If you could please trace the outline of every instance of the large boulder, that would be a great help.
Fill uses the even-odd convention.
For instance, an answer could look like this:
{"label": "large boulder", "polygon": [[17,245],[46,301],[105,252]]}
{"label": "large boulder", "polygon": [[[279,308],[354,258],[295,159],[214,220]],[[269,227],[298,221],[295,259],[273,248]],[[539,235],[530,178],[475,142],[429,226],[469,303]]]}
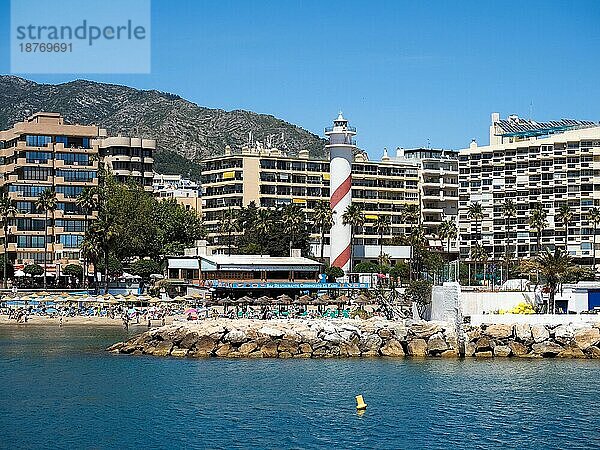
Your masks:
{"label": "large boulder", "polygon": [[538,324],[531,326],[531,332],[533,340],[536,343],[540,343],[547,340],[550,336],[548,329],[543,325]]}
{"label": "large boulder", "polygon": [[565,346],[563,351],[558,354],[557,356],[563,358],[585,358],[586,356],[582,350],[573,342],[571,342],[571,343]]}
{"label": "large boulder", "polygon": [[585,350],[589,347],[594,345],[600,341],[600,330],[597,328],[586,328],[574,331],[574,340],[577,345],[580,349]]}
{"label": "large boulder", "polygon": [[506,345],[499,345],[494,347],[493,352],[494,356],[501,357],[506,357],[511,355],[512,351],[510,347]]}
{"label": "large boulder", "polygon": [[401,344],[398,340],[394,339],[390,339],[385,345],[381,347],[381,354],[384,356],[393,357],[397,357],[404,356],[405,353]]}
{"label": "large boulder", "polygon": [[217,343],[212,337],[208,336],[201,336],[195,344],[193,352],[193,356],[200,357],[207,357],[211,355],[215,348]]}
{"label": "large boulder", "polygon": [[430,354],[438,354],[446,350],[448,350],[449,346],[446,342],[442,333],[436,333],[430,337],[427,343],[427,349]]}
{"label": "large boulder", "polygon": [[248,340],[248,337],[244,331],[237,329],[231,329],[223,338],[223,342],[228,342],[232,344],[240,344]]}
{"label": "large boulder", "polygon": [[357,357],[361,355],[361,351],[356,343],[352,341],[353,342],[345,342],[341,344],[340,345],[340,356],[345,357]]}
{"label": "large boulder", "polygon": [[183,349],[191,349],[197,342],[199,338],[199,336],[197,332],[193,331],[186,333],[177,346]]}
{"label": "large boulder", "polygon": [[228,357],[233,351],[231,344],[227,343],[225,343],[218,346],[215,352],[215,355],[219,357]]}
{"label": "large boulder", "polygon": [[513,355],[516,356],[521,357],[527,354],[528,354],[529,350],[527,346],[519,342],[514,341],[510,341],[508,345]]}
{"label": "large boulder", "polygon": [[493,339],[506,339],[512,336],[513,332],[513,326],[505,324],[493,324],[488,326],[485,330],[485,334]]}
{"label": "large boulder", "polygon": [[411,334],[418,338],[426,339],[435,334],[442,331],[442,329],[439,324],[428,322],[424,322],[420,323],[416,323],[411,325],[409,329]]}
{"label": "large boulder", "polygon": [[560,325],[554,329],[554,340],[560,344],[565,345],[571,342],[574,337],[574,332],[573,328],[569,325]]}
{"label": "large boulder", "polygon": [[292,340],[282,339],[279,343],[278,347],[278,351],[279,353],[286,352],[292,354],[292,355],[298,352],[298,344],[297,342]]}
{"label": "large boulder", "polygon": [[160,341],[156,347],[149,349],[149,353],[154,356],[168,356],[170,353],[173,347],[173,343],[169,341]]}
{"label": "large boulder", "polygon": [[278,355],[278,343],[275,341],[269,341],[262,345],[261,349],[260,349],[262,353],[262,356],[266,358],[276,358]]}
{"label": "large boulder", "polygon": [[557,355],[563,352],[564,348],[558,344],[552,341],[546,341],[539,343],[533,343],[532,348],[533,353],[541,355],[545,357],[552,357]]}
{"label": "large boulder", "polygon": [[407,351],[408,355],[413,356],[417,356],[421,357],[423,356],[427,356],[427,342],[423,339],[414,339],[409,341],[407,347]]}
{"label": "large boulder", "polygon": [[238,348],[239,353],[245,356],[246,356],[253,352],[257,349],[258,345],[255,341],[249,341],[240,345],[239,350]]}
{"label": "large boulder", "polygon": [[517,339],[522,340],[520,341],[526,342],[530,341],[532,338],[532,332],[531,328],[529,324],[516,324],[514,327],[514,333]]}
{"label": "large boulder", "polygon": [[489,351],[491,351],[495,345],[494,341],[492,340],[487,336],[481,336],[476,342],[476,352]]}

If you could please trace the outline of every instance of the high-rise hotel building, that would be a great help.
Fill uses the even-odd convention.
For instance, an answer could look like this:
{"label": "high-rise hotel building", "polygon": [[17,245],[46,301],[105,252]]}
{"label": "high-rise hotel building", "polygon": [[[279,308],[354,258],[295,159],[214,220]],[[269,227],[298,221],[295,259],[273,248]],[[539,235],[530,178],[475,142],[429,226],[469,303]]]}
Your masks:
{"label": "high-rise hotel building", "polygon": [[77,203],[77,198],[84,188],[98,185],[97,169],[100,160],[122,181],[132,179],[145,186],[147,190],[152,190],[152,153],[155,147],[155,140],[119,137],[111,138],[106,136],[106,131],[94,125],[89,126],[65,124],[59,113],[37,113],[7,130],[0,132],[0,189],[13,199],[18,212],[16,216],[8,218],[8,236],[1,235],[0,253],[8,251],[9,259],[19,265],[35,262],[42,263],[44,259],[45,243],[45,213],[36,208],[36,200],[43,191],[49,188],[56,192],[57,203],[56,208],[50,215],[48,231],[48,271],[53,272],[57,266],[80,261],[81,256],[79,246],[85,233],[85,213]]}
{"label": "high-rise hotel building", "polygon": [[[385,151],[381,161],[370,161],[364,153],[357,152],[352,163],[352,202],[358,204],[365,214],[365,225],[354,234],[355,249],[354,262],[362,260],[376,260],[379,253],[379,236],[373,225],[379,215],[389,216],[391,224],[390,230],[384,235],[384,240],[409,232],[411,225],[404,222],[402,213],[405,206],[410,204],[421,205],[421,220],[427,231],[430,244],[442,248],[435,236],[438,224],[446,218],[456,217],[458,202],[458,161],[455,153],[428,149],[399,150],[397,157],[389,157]],[[219,229],[220,220],[224,211],[230,208],[236,209],[254,202],[259,207],[273,208],[293,203],[305,208],[309,221],[317,201],[330,201],[330,160],[310,158],[307,151],[300,151],[298,156],[291,156],[276,148],[257,146],[244,146],[239,152],[226,147],[224,155],[203,161],[202,181],[203,195],[203,217],[210,241],[216,245],[226,247],[226,241]],[[319,254],[319,235],[312,229],[313,254]],[[329,255],[329,236],[326,236],[325,254]],[[457,245],[453,244],[450,251],[457,251]]]}
{"label": "high-rise hotel building", "polygon": [[[593,254],[593,225],[586,216],[592,206],[600,206],[600,124],[588,121],[568,120],[541,122],[510,116],[505,120],[501,120],[498,113],[493,113],[490,129],[490,145],[479,146],[473,141],[470,147],[459,151],[460,186],[459,195],[460,257],[469,261],[471,247],[478,241],[477,231],[481,232],[481,240],[491,260],[504,260],[507,238],[511,245],[510,252],[513,258],[524,258],[536,255],[536,234],[528,224],[531,210],[539,201],[547,213],[548,225],[542,234],[541,247],[551,249],[565,245],[564,225],[555,218],[561,205],[568,204],[574,213],[573,221],[569,225],[568,252],[582,262],[590,262]],[[476,223],[468,217],[468,206],[474,202],[481,202],[483,209],[483,218],[479,230],[475,230]],[[508,199],[513,200],[516,206],[517,216],[508,224],[502,214],[502,204]]]}

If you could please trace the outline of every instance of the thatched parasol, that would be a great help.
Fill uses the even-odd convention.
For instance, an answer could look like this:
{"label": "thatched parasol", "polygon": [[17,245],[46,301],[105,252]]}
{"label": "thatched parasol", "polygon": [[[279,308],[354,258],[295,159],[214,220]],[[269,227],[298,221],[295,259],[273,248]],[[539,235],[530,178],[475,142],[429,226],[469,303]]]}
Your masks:
{"label": "thatched parasol", "polygon": [[283,294],[277,297],[277,299],[278,303],[284,305],[291,304],[293,300],[291,297],[285,294]]}
{"label": "thatched parasol", "polygon": [[336,298],[335,303],[338,304],[344,304],[348,303],[350,299],[345,295],[340,295],[340,296]]}
{"label": "thatched parasol", "polygon": [[370,298],[363,294],[360,294],[355,300],[354,298],[354,303],[359,304],[368,304],[372,302]]}
{"label": "thatched parasol", "polygon": [[268,296],[262,296],[257,299],[256,298],[255,304],[259,305],[263,305],[267,306],[273,304],[274,300],[274,299]]}

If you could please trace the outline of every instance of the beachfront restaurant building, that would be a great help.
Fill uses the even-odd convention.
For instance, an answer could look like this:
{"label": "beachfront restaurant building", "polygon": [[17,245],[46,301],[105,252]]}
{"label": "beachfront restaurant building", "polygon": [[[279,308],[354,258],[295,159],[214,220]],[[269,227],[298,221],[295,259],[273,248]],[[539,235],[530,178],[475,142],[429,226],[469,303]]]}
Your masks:
{"label": "beachfront restaurant building", "polygon": [[192,257],[172,257],[168,259],[168,279],[184,281],[191,287],[202,287],[210,290],[217,297],[229,296],[235,298],[245,295],[256,297],[263,295],[274,296],[285,293],[291,296],[334,289],[363,289],[368,287],[368,283],[332,283],[326,282],[323,272],[323,266],[320,262],[300,256],[284,257],[275,257],[267,255],[203,255]]}

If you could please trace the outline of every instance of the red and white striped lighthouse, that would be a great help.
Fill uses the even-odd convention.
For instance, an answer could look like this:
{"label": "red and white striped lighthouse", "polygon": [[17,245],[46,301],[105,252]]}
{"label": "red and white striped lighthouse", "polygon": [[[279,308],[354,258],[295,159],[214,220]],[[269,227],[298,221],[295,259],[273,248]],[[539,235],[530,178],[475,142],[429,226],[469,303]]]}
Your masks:
{"label": "red and white striped lighthouse", "polygon": [[348,122],[340,112],[332,127],[326,127],[325,134],[329,139],[329,143],[326,147],[330,153],[330,205],[334,213],[334,223],[330,233],[330,265],[338,267],[346,272],[350,271],[351,249],[351,227],[343,223],[342,217],[346,209],[352,203],[352,166],[353,156],[356,145],[353,138],[356,133],[356,129],[348,126]]}

